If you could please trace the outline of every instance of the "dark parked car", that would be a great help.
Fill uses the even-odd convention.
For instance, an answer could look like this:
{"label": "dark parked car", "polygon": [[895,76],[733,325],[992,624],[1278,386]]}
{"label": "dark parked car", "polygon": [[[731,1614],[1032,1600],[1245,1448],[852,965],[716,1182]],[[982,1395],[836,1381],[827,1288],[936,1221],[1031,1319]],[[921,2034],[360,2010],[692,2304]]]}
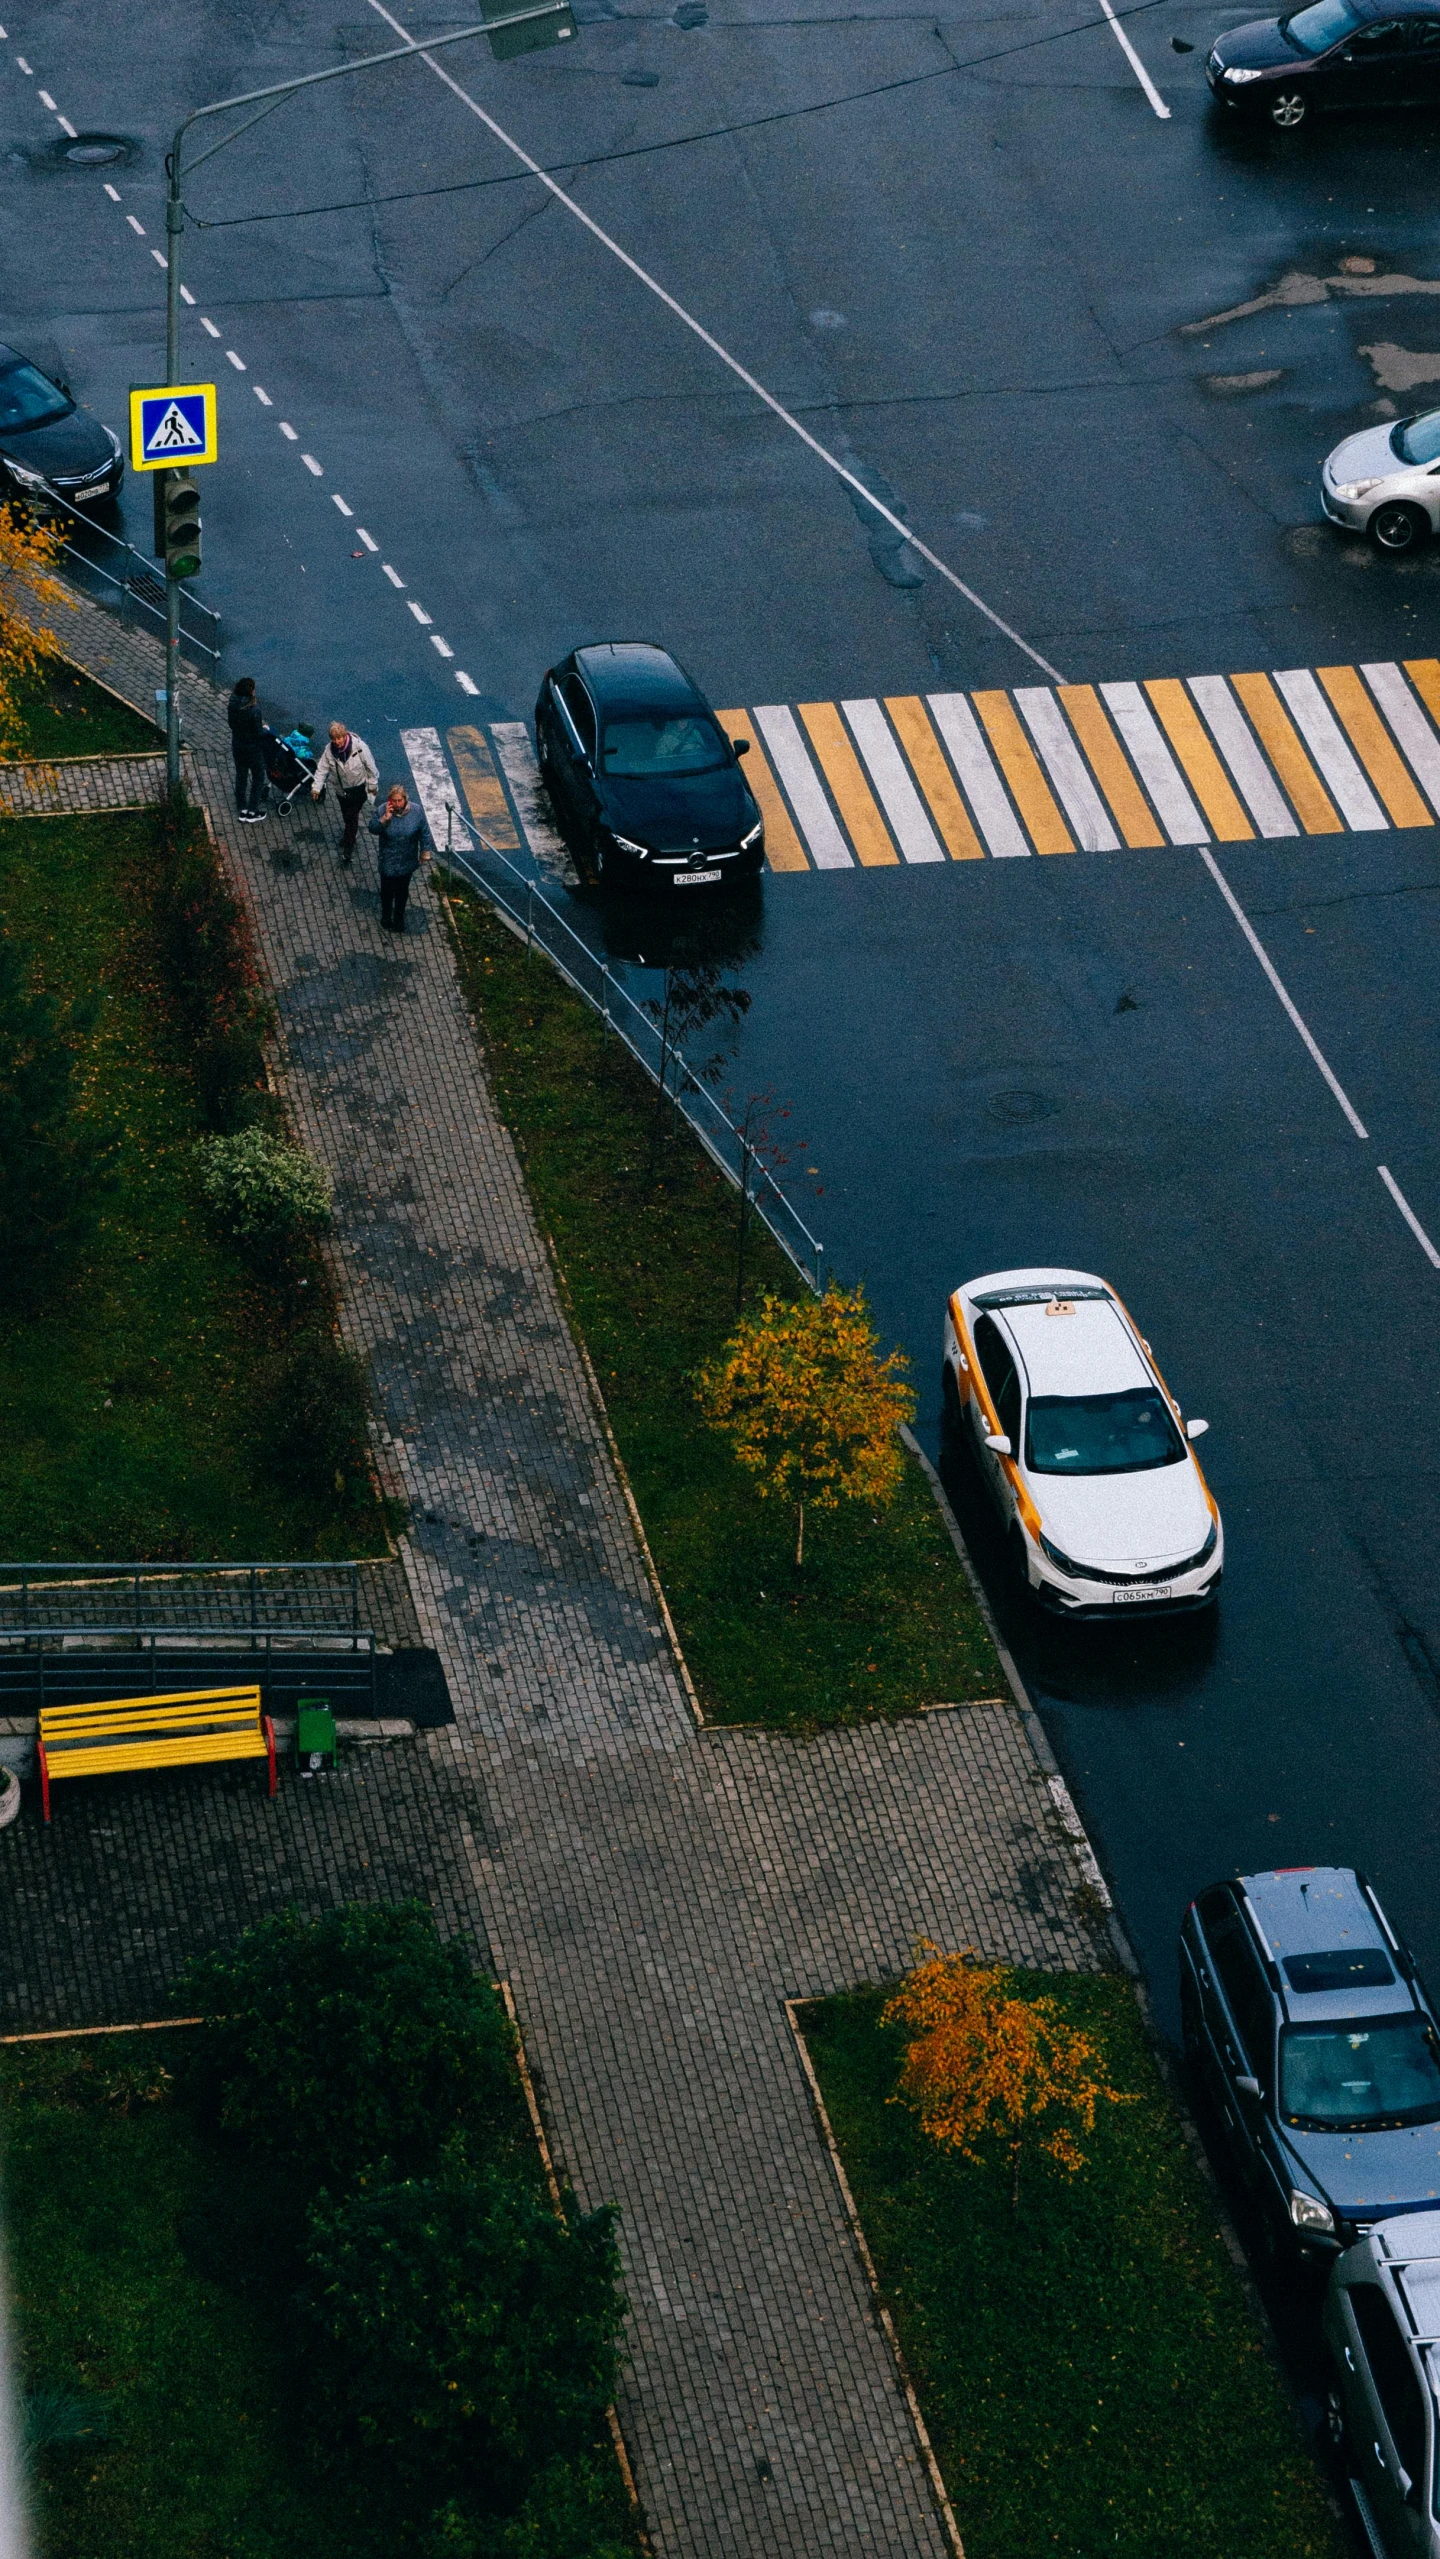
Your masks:
{"label": "dark parked car", "polygon": [[56,495],[78,507],[117,495],[125,470],[119,438],[77,404],[68,386],[52,380],[13,348],[0,344],[0,497]]}
{"label": "dark parked car", "polygon": [[1440,2205],[1440,2036],[1431,2002],[1367,1880],[1351,1869],[1314,1866],[1262,1873],[1215,1885],[1197,1898],[1186,1915],[1180,1945],[1180,1993],[1185,2049],[1218,2115],[1271,2240],[1289,2252],[1329,2262],[1365,2229],[1394,2216]]}
{"label": "dark parked car", "polygon": [[1252,20],[1220,36],[1207,58],[1206,71],[1211,93],[1228,107],[1266,117],[1281,130],[1294,130],[1316,111],[1440,104],[1440,9],[1433,0],[1315,0],[1288,15]]}
{"label": "dark parked car", "polygon": [[661,888],[718,887],[759,874],[764,852],[762,815],[738,767],[748,743],[727,740],[699,689],[666,651],[648,642],[579,648],[546,675],[535,710],[538,759],[561,827],[583,871],[596,882],[620,877]]}

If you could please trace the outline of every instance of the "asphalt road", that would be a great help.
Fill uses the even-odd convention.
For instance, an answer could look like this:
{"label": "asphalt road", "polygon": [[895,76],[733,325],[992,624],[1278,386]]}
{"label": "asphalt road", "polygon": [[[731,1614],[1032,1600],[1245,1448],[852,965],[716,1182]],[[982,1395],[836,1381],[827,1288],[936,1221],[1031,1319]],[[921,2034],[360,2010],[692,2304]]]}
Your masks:
{"label": "asphalt road", "polygon": [[[1213,1422],[1203,1457],[1225,1511],[1230,1565],[1217,1617],[1113,1634],[1010,1627],[1166,2021],[1173,2024],[1173,1938],[1187,1897],[1218,1872],[1316,1858],[1363,1863],[1440,1984],[1436,1275],[1378,1176],[1386,1164],[1430,1232],[1439,1234],[1434,956],[1440,857],[1433,830],[1221,848],[1225,873],[1369,1135],[1354,1135],[1195,851],[775,877],[740,973],[753,995],[734,1078],[795,1103],[797,1189],[842,1276],[865,1276],[884,1327],[910,1349],[933,1446],[944,1294],[964,1274],[1034,1260],[1093,1266],[1121,1286],[1186,1408]],[[1157,0],[1127,25],[1169,115],[1162,120],[1091,0],[929,13],[724,0],[701,26],[588,0],[576,43],[504,68],[464,46],[440,59],[622,247],[1063,676],[1084,681],[1401,657],[1433,648],[1440,558],[1386,564],[1318,523],[1317,463],[1344,431],[1440,394],[1435,119],[1337,123],[1284,140],[1215,125],[1200,74],[1205,43],[1249,11]],[[186,375],[221,381],[222,463],[206,484],[207,598],[224,612],[227,673],[254,672],[271,715],[350,718],[393,766],[401,726],[525,715],[544,666],[584,638],[660,638],[722,704],[887,694],[1033,681],[1035,665],[934,568],[917,567],[804,443],[502,146],[463,100],[419,64],[336,84],[281,110],[193,181]],[[128,383],[158,379],[163,347],[162,162],[170,125],[190,105],[394,42],[377,8],[196,6],[130,18],[122,48],[77,1],[9,19],[0,55],[8,255],[0,327],[118,425]],[[71,167],[58,118],[127,143],[111,167]],[[125,499],[143,541],[148,493]]]}

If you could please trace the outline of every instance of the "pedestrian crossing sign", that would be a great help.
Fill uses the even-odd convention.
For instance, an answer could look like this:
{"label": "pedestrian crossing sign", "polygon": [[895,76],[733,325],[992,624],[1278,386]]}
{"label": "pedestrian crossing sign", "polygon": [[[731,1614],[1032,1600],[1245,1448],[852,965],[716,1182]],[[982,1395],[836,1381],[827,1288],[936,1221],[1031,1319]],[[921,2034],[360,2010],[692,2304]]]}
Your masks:
{"label": "pedestrian crossing sign", "polygon": [[131,464],[136,472],[191,468],[218,460],[218,439],[215,384],[132,389],[130,394]]}

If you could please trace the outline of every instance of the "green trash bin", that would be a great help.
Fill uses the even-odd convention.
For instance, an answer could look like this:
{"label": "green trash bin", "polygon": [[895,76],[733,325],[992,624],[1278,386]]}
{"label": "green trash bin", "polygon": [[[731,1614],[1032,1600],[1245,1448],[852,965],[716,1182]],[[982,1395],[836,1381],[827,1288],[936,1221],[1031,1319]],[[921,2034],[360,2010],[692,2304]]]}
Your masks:
{"label": "green trash bin", "polygon": [[311,1776],[336,1767],[337,1739],[335,1718],[328,1700],[302,1698],[298,1701],[295,1744],[297,1766],[303,1776]]}

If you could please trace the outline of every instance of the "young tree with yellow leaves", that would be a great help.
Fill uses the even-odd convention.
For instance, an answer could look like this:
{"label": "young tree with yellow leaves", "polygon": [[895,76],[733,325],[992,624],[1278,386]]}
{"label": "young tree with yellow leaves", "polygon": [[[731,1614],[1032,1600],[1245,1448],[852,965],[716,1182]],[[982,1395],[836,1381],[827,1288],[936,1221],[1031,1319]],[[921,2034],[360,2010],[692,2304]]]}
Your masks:
{"label": "young tree with yellow leaves", "polygon": [[903,1461],[895,1433],[914,1414],[914,1396],[901,1377],[907,1363],[899,1351],[881,1358],[862,1288],[791,1302],[767,1295],[758,1313],[743,1321],[720,1354],[699,1375],[696,1394],[709,1422],[730,1439],[737,1460],[755,1479],[760,1497],[794,1504],[797,1516],[796,1566],[804,1564],[805,1508],[829,1510],[845,1499],[887,1505],[900,1484]]}
{"label": "young tree with yellow leaves", "polygon": [[69,600],[54,571],[64,544],[60,530],[12,504],[0,506],[0,755],[11,755],[23,742],[22,687],[37,675],[55,646],[55,635],[44,623],[44,609]]}
{"label": "young tree with yellow leaves", "polygon": [[916,1949],[921,1959],[882,2012],[882,2019],[915,2029],[915,2040],[908,2045],[894,2102],[911,2105],[928,2137],[978,2164],[989,2145],[1009,2154],[1012,2208],[1018,2209],[1020,2166],[1026,2149],[1035,2149],[1072,2177],[1085,2163],[1078,2134],[1093,2132],[1098,2105],[1136,2102],[1109,2084],[1101,2053],[1091,2037],[1065,2023],[1051,1997],[1016,1997],[1009,1970],[975,1965],[972,1950],[946,1955],[927,1942]]}

